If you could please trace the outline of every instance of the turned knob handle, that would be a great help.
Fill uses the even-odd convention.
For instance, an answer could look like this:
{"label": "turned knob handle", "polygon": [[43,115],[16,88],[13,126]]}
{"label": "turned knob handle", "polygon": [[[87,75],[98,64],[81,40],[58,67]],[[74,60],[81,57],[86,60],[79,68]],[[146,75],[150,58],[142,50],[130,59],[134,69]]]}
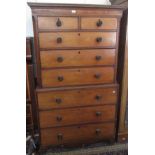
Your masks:
{"label": "turned knob handle", "polygon": [[61,98],[56,98],[55,102],[56,100],[56,103],[60,104],[62,102]]}
{"label": "turned knob handle", "polygon": [[94,76],[97,80],[98,79],[101,77],[101,74],[97,73],[99,74],[95,74]]}
{"label": "turned knob handle", "polygon": [[103,22],[99,19],[96,24],[98,28],[99,27],[102,26]]}
{"label": "turned knob handle", "polygon": [[98,55],[97,54],[96,59],[97,61],[101,60],[102,57]]}
{"label": "turned knob handle", "polygon": [[62,116],[58,116],[56,117],[57,121],[62,121]]}
{"label": "turned knob handle", "polygon": [[57,138],[58,140],[62,140],[63,138],[63,134],[59,133],[58,135],[57,133]]}
{"label": "turned knob handle", "polygon": [[59,27],[63,24],[62,23],[60,19],[58,17],[57,23],[56,21],[56,26]]}
{"label": "turned knob handle", "polygon": [[103,97],[100,95],[96,95],[95,98],[97,100],[99,100]]}
{"label": "turned knob handle", "polygon": [[102,43],[102,37],[97,37],[96,40],[96,42],[100,43],[101,41]]}
{"label": "turned knob handle", "polygon": [[64,80],[63,76],[58,76],[58,81],[60,81],[60,82]]}
{"label": "turned knob handle", "polygon": [[102,113],[99,111],[97,113],[96,111],[96,116],[101,116]]}
{"label": "turned knob handle", "polygon": [[62,43],[62,38],[60,37],[57,38],[57,43]]}
{"label": "turned knob handle", "polygon": [[57,62],[63,62],[63,57],[58,57],[57,60]]}
{"label": "turned knob handle", "polygon": [[96,133],[97,135],[101,133],[101,129],[96,129]]}

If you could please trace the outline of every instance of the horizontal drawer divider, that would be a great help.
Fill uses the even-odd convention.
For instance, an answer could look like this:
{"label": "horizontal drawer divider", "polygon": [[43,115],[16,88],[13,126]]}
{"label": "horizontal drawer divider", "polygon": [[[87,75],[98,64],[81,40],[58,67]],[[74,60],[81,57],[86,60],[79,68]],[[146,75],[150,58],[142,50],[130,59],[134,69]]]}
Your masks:
{"label": "horizontal drawer divider", "polygon": [[37,87],[36,92],[45,92],[52,91],[67,90],[71,90],[82,89],[86,89],[90,88],[88,89],[95,88],[107,88],[112,87],[116,87],[120,86],[116,83],[113,83],[109,84],[101,84],[95,85],[97,84],[92,85],[91,83],[91,85],[87,85],[86,87],[86,85],[76,86],[72,87],[72,86],[65,87],[67,86],[61,87],[57,88],[59,87],[47,88],[40,88],[42,89],[38,88]]}
{"label": "horizontal drawer divider", "polygon": [[112,119],[114,120],[105,121],[97,122],[90,122],[77,124],[63,125],[56,126],[46,127],[40,127],[41,131],[43,129],[56,128],[66,127],[77,126],[83,125],[87,125],[91,124],[89,125],[94,124],[100,124],[111,123],[115,123],[116,121],[116,119]]}
{"label": "horizontal drawer divider", "polygon": [[[74,50],[75,49],[80,50],[85,49],[89,49],[91,48],[89,47],[62,47],[58,48],[40,48],[40,51],[51,50],[61,50],[59,49],[64,50]],[[92,47],[91,49],[116,49],[117,44],[116,46],[110,46],[102,47],[104,46],[98,47]]]}
{"label": "horizontal drawer divider", "polygon": [[[81,84],[74,85],[70,85],[60,86],[50,87],[52,86],[48,87],[44,86],[43,88],[58,88],[71,87],[79,86],[83,86],[96,85],[100,85],[104,83],[99,83],[97,84],[85,84],[79,85]],[[115,78],[114,81],[111,83],[105,83],[108,84],[114,84],[115,82]]]}
{"label": "horizontal drawer divider", "polygon": [[41,68],[42,70],[46,70],[57,69],[55,70],[62,69],[73,69],[86,68],[90,68],[95,67],[95,68],[99,67],[103,68],[101,67],[115,67],[116,65],[117,64],[113,65],[100,65],[96,66],[98,65],[94,66],[96,65],[90,66],[71,66],[59,67],[55,67],[45,68]]}
{"label": "horizontal drawer divider", "polygon": [[80,106],[76,106],[70,107],[72,106],[68,107],[64,107],[56,108],[52,108],[48,109],[50,108],[46,109],[39,109],[39,108],[37,109],[41,112],[42,111],[47,111],[58,110],[69,109],[82,108],[92,107],[103,106],[110,106],[117,105],[117,103],[106,103],[104,104],[100,104],[92,105],[94,104]]}
{"label": "horizontal drawer divider", "polygon": [[119,30],[117,29],[111,29],[105,30],[101,29],[103,30],[99,29],[93,29],[95,30],[89,29],[82,29],[72,30],[74,29],[67,30],[69,29],[65,29],[57,30],[59,29],[54,30],[44,29],[40,29],[39,28],[38,33],[44,33],[48,32],[46,33],[51,32],[116,32]]}

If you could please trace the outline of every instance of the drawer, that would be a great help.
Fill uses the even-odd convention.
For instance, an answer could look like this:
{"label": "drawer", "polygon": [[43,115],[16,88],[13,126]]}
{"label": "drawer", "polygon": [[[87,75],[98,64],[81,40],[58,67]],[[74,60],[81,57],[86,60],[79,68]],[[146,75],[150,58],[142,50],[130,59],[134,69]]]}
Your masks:
{"label": "drawer", "polygon": [[100,87],[102,88],[91,88],[91,87],[76,89],[77,88],[66,90],[57,90],[51,91],[53,90],[47,91],[37,92],[38,102],[39,109],[49,109],[60,108],[84,106],[92,105],[111,104],[115,104],[117,101],[117,88],[116,86],[114,87],[115,86],[108,88]]}
{"label": "drawer", "polygon": [[89,68],[71,69],[56,69],[46,70],[42,70],[42,86],[44,87],[48,87],[65,86],[75,85],[92,84],[98,84],[113,83],[114,81],[114,68],[112,67],[92,67],[94,68]]}
{"label": "drawer", "polygon": [[39,33],[39,38],[40,48],[42,49],[63,48],[69,48],[78,47],[76,48],[82,47],[86,47],[90,48],[95,47],[93,48],[100,47],[115,47],[116,45],[116,32],[53,32],[49,33],[45,32],[47,33]]}
{"label": "drawer", "polygon": [[103,30],[102,29],[104,30],[117,29],[117,18],[110,18],[94,17],[81,17],[81,29],[93,29],[97,30],[99,29]]}
{"label": "drawer", "polygon": [[115,58],[116,54],[115,49],[90,49],[88,50],[58,50],[42,51],[40,52],[41,66],[43,68],[61,67],[78,66],[90,66],[109,65],[114,65],[115,63]]}
{"label": "drawer", "polygon": [[102,124],[97,124],[83,125],[68,127],[62,127],[45,129],[41,129],[41,142],[42,146],[50,146],[48,145],[55,146],[61,145],[63,144],[65,146],[69,145],[69,146],[73,145],[98,142],[101,141],[105,140],[109,140],[114,139],[115,135],[115,124],[113,123],[106,123]]}
{"label": "drawer", "polygon": [[41,31],[41,29],[44,30],[63,30],[67,29],[65,30],[70,29],[78,29],[78,18],[76,17],[38,17],[38,27]]}
{"label": "drawer", "polygon": [[114,121],[115,119],[115,110],[116,106],[114,105],[106,105],[102,106],[97,106],[89,107],[77,108],[63,109],[47,111],[41,111],[39,112],[40,122],[40,127],[43,128],[58,126],[62,126],[69,125],[85,123],[98,122],[110,121]]}

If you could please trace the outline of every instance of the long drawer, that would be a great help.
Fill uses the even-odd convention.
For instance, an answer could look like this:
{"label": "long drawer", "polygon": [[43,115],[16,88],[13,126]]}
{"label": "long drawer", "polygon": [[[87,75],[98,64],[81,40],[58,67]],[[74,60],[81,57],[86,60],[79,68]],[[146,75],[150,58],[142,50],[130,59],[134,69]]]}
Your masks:
{"label": "long drawer", "polygon": [[91,49],[87,50],[54,50],[44,51],[40,51],[41,67],[44,68],[60,67],[79,66],[90,66],[109,65],[115,65],[115,58],[116,54],[115,49]]}
{"label": "long drawer", "polygon": [[100,84],[113,83],[114,81],[114,67],[93,67],[91,68],[70,69],[56,69],[46,70],[42,70],[42,86],[45,87],[53,87],[62,86],[79,85],[96,84]]}
{"label": "long drawer", "polygon": [[41,129],[41,138],[42,146],[50,146],[48,145],[56,146],[61,145],[63,144],[65,146],[70,145],[68,146],[75,145],[96,142],[98,142],[104,140],[113,140],[115,136],[115,124],[113,123],[106,123],[102,124],[81,125],[69,127],[53,128],[45,129]]}
{"label": "long drawer", "polygon": [[116,32],[51,32],[47,33],[43,32],[45,33],[39,33],[39,40],[40,48],[50,49],[57,48],[59,49],[64,48],[69,48],[78,47],[76,48],[85,47],[93,48],[102,47],[113,47],[113,49],[116,45]]}
{"label": "long drawer", "polygon": [[55,126],[61,126],[77,124],[87,123],[98,122],[102,122],[115,120],[115,114],[116,106],[114,105],[106,105],[102,106],[95,106],[91,107],[75,108],[64,109],[45,111],[40,111],[39,114],[40,122],[40,126],[41,128],[45,128]]}
{"label": "long drawer", "polygon": [[109,104],[113,104],[117,103],[117,88],[116,86],[108,87],[107,88],[103,86],[104,87],[94,88],[90,87],[74,88],[73,89],[71,88],[68,90],[61,89],[59,90],[46,90],[42,89],[38,90],[37,95],[38,101],[38,105],[40,110],[53,109],[65,108],[72,107],[84,106],[95,105]]}

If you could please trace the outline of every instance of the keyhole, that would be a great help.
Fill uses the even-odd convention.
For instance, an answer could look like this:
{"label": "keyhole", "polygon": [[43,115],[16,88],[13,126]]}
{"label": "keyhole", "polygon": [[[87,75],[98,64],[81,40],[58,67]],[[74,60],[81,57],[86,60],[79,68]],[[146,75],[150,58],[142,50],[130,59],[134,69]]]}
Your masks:
{"label": "keyhole", "polygon": [[80,51],[77,52],[80,54]]}

